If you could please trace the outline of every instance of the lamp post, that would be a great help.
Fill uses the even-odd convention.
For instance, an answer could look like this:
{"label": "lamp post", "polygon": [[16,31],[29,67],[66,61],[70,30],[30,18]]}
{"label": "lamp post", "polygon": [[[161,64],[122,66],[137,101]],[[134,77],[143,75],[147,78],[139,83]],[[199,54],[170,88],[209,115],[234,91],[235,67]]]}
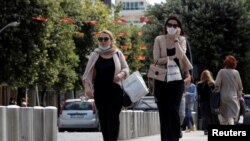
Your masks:
{"label": "lamp post", "polygon": [[6,29],[6,28],[11,27],[15,27],[19,26],[20,23],[16,21],[12,22],[8,24],[0,30],[0,33]]}

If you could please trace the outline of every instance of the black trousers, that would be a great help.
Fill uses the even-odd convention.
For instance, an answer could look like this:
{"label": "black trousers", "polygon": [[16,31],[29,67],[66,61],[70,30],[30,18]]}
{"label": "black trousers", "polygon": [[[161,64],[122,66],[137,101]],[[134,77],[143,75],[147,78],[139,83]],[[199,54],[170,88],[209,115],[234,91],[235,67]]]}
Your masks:
{"label": "black trousers", "polygon": [[216,115],[211,112],[210,103],[209,101],[203,101],[201,102],[200,103],[200,109],[202,121],[202,130],[207,131],[208,131],[208,126],[212,124],[217,125],[219,125],[219,122],[218,115]]}
{"label": "black trousers", "polygon": [[106,88],[106,93],[105,90],[100,91],[100,90],[95,91],[94,97],[96,106],[97,107],[100,124],[101,130],[103,136],[103,140],[106,141],[116,141],[118,140],[119,130],[120,124],[119,115],[121,111],[122,105],[122,96],[123,92],[119,85],[115,84],[114,84],[112,88]]}
{"label": "black trousers", "polygon": [[179,81],[175,81],[167,83],[168,82],[163,82],[155,80],[155,88],[154,92],[157,104],[159,109],[160,125],[161,137],[161,141],[179,141],[180,131],[180,122],[179,111],[181,100],[184,90],[184,84],[183,80]]}

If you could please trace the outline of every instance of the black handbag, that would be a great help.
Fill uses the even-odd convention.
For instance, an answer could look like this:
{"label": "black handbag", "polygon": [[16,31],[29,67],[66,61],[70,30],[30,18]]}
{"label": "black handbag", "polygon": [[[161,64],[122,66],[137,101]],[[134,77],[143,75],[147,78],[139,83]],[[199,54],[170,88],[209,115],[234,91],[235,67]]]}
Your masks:
{"label": "black handbag", "polygon": [[127,109],[128,108],[132,107],[133,105],[133,103],[130,98],[128,94],[124,91],[123,87],[123,83],[122,85],[123,94],[122,99],[122,106]]}
{"label": "black handbag", "polygon": [[129,96],[128,97],[128,93],[127,95],[125,91],[124,90],[123,95],[122,104],[124,108],[128,108],[132,107],[133,104]]}
{"label": "black handbag", "polygon": [[211,92],[210,99],[210,104],[211,112],[215,114],[219,114],[220,100],[220,92],[218,92],[214,90]]}
{"label": "black handbag", "polygon": [[247,108],[244,97],[242,95],[239,99],[240,105],[240,115],[246,116],[245,115],[245,114],[247,110]]}

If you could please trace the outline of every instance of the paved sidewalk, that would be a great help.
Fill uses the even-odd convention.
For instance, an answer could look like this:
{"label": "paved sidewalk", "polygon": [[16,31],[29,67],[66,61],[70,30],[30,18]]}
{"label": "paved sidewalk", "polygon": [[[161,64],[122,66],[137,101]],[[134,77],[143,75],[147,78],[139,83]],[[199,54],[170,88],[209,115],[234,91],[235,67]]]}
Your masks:
{"label": "paved sidewalk", "polygon": [[[103,141],[101,132],[59,132],[58,135],[57,141]],[[203,133],[203,131],[198,131],[186,133],[183,130],[183,137],[178,141],[206,141],[209,139]],[[142,137],[140,137],[136,138],[127,140],[118,140],[121,141],[160,141],[160,135],[158,134],[155,135]]]}
{"label": "paved sidewalk", "polygon": [[[185,131],[183,131],[183,137],[179,140],[182,141],[207,141],[208,139],[208,138],[206,135],[205,136],[203,131],[198,131],[185,133]],[[158,134],[156,135],[151,136],[139,137],[134,139],[126,140],[127,141],[160,141],[160,135]],[[121,141],[123,141],[122,139]]]}

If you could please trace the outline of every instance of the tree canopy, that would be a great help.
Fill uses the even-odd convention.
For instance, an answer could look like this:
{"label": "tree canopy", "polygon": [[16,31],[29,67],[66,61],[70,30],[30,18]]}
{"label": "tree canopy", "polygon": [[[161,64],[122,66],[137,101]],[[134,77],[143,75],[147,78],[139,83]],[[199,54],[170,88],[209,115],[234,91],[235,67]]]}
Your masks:
{"label": "tree canopy", "polygon": [[158,35],[162,34],[163,24],[170,14],[177,14],[181,17],[184,27],[184,31],[189,42],[192,48],[193,59],[194,63],[194,78],[199,80],[201,71],[205,69],[212,71],[214,78],[215,78],[219,69],[223,67],[223,61],[226,55],[230,54],[235,56],[238,61],[238,69],[241,75],[245,91],[245,92],[249,92],[250,84],[248,81],[250,77],[247,71],[249,68],[249,51],[250,31],[249,8],[249,2],[246,1],[232,0],[217,1],[213,0],[169,0],[165,3],[161,4],[157,4],[148,8],[146,15],[153,17],[153,24],[144,25],[145,36],[145,40],[148,45],[151,46],[149,54],[152,56],[153,39]]}
{"label": "tree canopy", "polygon": [[[106,29],[111,30],[114,34],[117,41],[117,47],[127,53],[128,57],[128,61],[132,70],[138,70],[143,64],[141,55],[143,55],[144,50],[142,49],[143,43],[138,33],[142,32],[138,28],[128,25],[118,14],[122,5],[115,7],[115,13],[102,2],[98,0],[94,2],[91,0],[56,0],[27,0],[23,1],[18,0],[6,1],[1,3],[0,16],[2,20],[0,27],[3,27],[14,20],[20,22],[19,26],[5,29],[0,35],[0,67],[0,83],[7,83],[10,87],[19,88],[32,87],[36,84],[44,90],[51,88],[60,92],[75,89],[81,89],[82,85],[81,81],[81,77],[84,71],[90,52],[94,50],[97,46],[97,42],[96,37],[101,30]],[[129,50],[122,47],[129,44],[132,48]]]}

